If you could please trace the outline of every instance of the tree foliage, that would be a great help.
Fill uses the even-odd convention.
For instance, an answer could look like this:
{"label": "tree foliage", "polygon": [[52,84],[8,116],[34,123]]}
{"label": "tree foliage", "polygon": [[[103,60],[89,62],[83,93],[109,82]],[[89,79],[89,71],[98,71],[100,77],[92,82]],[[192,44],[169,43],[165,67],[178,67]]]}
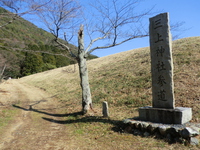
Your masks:
{"label": "tree foliage", "polygon": [[22,70],[21,74],[24,76],[32,74],[39,72],[43,71],[42,70],[42,65],[43,63],[42,56],[38,54],[38,55],[27,53],[25,54],[25,58],[21,67],[21,72]]}

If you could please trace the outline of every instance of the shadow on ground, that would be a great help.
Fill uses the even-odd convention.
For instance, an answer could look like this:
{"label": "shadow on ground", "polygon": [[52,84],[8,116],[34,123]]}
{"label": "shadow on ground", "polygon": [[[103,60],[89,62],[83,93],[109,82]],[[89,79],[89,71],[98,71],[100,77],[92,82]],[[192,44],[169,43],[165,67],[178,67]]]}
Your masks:
{"label": "shadow on ground", "polygon": [[[178,143],[182,143],[183,144],[184,142],[178,138],[174,140],[175,139],[168,139],[164,138],[161,134],[156,134],[145,136],[145,131],[142,131],[138,129],[132,129],[128,124],[128,126],[121,121],[117,120],[113,120],[110,118],[105,118],[101,116],[90,116],[82,115],[82,112],[77,112],[62,114],[53,113],[45,112],[48,111],[52,111],[52,109],[45,109],[46,111],[42,111],[37,109],[34,109],[31,107],[28,109],[21,107],[22,106],[13,105],[13,107],[26,111],[30,111],[42,114],[44,114],[48,116],[54,117],[54,118],[46,117],[42,117],[43,120],[46,121],[58,124],[67,124],[86,123],[90,123],[97,122],[101,123],[110,124],[114,126],[111,129],[112,131],[120,133],[125,133],[132,134],[135,136],[147,137],[151,137],[155,139],[161,139],[169,143],[170,144]],[[135,120],[138,120],[138,117],[136,117]],[[57,118],[55,119],[55,117],[59,117]]]}
{"label": "shadow on ground", "polygon": [[82,112],[76,112],[64,114],[51,113],[32,108],[30,104],[30,106],[29,109],[16,105],[13,105],[13,107],[26,111],[32,111],[34,112],[43,114],[54,117],[68,117],[73,119],[71,119],[64,120],[62,119],[58,120],[50,118],[44,117],[41,118],[47,121],[59,124],[67,124],[84,123],[100,122],[103,123],[111,124],[113,125],[112,129],[114,132],[118,132],[122,133],[124,128],[124,125],[122,121],[117,120],[113,120],[109,118],[105,118],[101,116],[90,116],[82,115]]}

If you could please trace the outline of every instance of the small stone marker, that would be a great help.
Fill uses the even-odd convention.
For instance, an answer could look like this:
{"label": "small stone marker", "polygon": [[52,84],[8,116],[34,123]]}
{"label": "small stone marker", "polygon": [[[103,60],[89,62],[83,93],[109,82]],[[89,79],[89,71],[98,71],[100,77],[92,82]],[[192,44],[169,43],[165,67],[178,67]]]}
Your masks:
{"label": "small stone marker", "polygon": [[105,101],[102,103],[102,109],[103,117],[109,117],[108,103]]}
{"label": "small stone marker", "polygon": [[175,108],[174,91],[173,74],[173,70],[172,47],[172,43],[169,22],[169,13],[163,13],[151,18],[150,19],[150,27],[149,25],[150,33],[150,41],[151,61],[152,83],[152,101],[153,107],[148,106],[139,108],[139,118],[144,121],[150,121],[159,123],[174,124],[183,124],[190,121],[192,118],[192,112],[191,108],[187,108],[179,107]]}

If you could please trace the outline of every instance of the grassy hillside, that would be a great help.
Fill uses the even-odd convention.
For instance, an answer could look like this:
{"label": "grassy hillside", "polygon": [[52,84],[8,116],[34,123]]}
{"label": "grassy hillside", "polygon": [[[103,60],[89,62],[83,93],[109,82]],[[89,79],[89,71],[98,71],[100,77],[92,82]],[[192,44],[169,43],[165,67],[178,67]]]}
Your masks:
{"label": "grassy hillside", "polygon": [[[7,79],[7,77],[11,77],[15,78],[28,75],[39,72],[45,71],[51,69],[53,69],[75,63],[64,56],[52,55],[42,53],[38,53],[38,51],[42,51],[47,52],[53,54],[59,54],[63,53],[67,55],[67,51],[62,51],[64,50],[53,42],[54,37],[51,33],[47,32],[24,19],[19,17],[10,24],[0,28],[0,71],[6,63],[6,70],[4,75]],[[6,10],[0,7],[0,25],[9,22],[9,18],[2,15]],[[77,51],[76,46],[65,42],[70,47],[72,51]],[[88,58],[95,58],[97,57],[92,55]],[[25,52],[22,50],[30,50]],[[15,49],[21,49],[19,51]],[[37,67],[34,66],[36,63]]]}
{"label": "grassy hillside", "polygon": [[[41,124],[49,122],[53,125],[62,125],[66,127],[58,133],[58,137],[62,136],[63,142],[68,149],[75,149],[79,148],[84,149],[118,149],[122,150],[135,149],[175,149],[179,150],[194,149],[199,149],[199,146],[185,146],[182,144],[169,144],[162,140],[156,139],[152,137],[146,137],[134,136],[131,134],[124,134],[120,132],[121,130],[119,127],[122,119],[134,117],[138,115],[137,109],[141,106],[151,105],[151,81],[149,48],[141,48],[88,61],[89,74],[91,89],[95,112],[91,112],[86,116],[82,116],[77,113],[81,110],[81,93],[77,65],[72,65],[28,76],[14,81],[28,84],[39,88],[49,93],[50,97],[45,99],[50,99],[54,102],[49,109],[43,108],[38,109],[37,106],[33,106],[33,110],[25,111],[29,101],[20,103],[20,99],[17,105],[22,108],[22,112],[28,112],[36,120],[31,122],[31,125],[39,124],[37,129],[44,128]],[[174,75],[176,106],[192,107],[193,113],[193,122],[200,122],[200,87],[199,89],[200,81],[200,37],[194,37],[177,40],[173,42]],[[101,101],[108,101],[110,113],[110,119],[102,118],[101,107]],[[55,138],[54,140],[48,140],[48,142],[57,142]],[[23,109],[23,103],[27,105]],[[47,113],[46,117],[42,116]],[[12,107],[11,110],[16,109]],[[8,86],[9,84],[3,84]]]}
{"label": "grassy hillside", "polygon": [[[128,112],[142,106],[151,105],[152,98],[151,95],[151,84],[150,61],[150,52],[149,48],[141,48],[139,49],[133,50],[88,61],[89,74],[93,103],[96,105],[100,105],[102,101],[107,101],[112,109],[117,113],[121,112],[124,117],[132,117],[133,114],[127,115]],[[193,113],[193,121],[200,122],[199,117],[200,119],[200,67],[199,69],[200,61],[200,37],[193,37],[189,38],[181,39],[173,42],[174,75],[175,93],[175,106],[192,107]],[[43,89],[48,92],[53,94],[59,98],[64,104],[73,104],[78,107],[81,103],[81,91],[79,85],[79,77],[77,68],[77,65],[72,65],[70,66],[49,71],[26,77],[22,79],[25,82]],[[76,71],[73,72],[75,66]]]}

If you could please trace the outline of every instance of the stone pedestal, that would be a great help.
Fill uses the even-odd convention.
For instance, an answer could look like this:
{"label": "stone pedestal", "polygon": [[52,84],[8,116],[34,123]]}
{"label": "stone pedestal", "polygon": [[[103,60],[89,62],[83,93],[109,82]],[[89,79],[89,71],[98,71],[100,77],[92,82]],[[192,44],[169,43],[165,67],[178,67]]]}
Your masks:
{"label": "stone pedestal", "polygon": [[147,107],[143,107],[139,108],[139,116],[140,120],[147,121],[149,121],[157,123],[174,124],[183,124],[189,122],[192,118],[192,110],[191,108],[181,107],[177,107],[174,109],[155,108],[149,106],[145,106]]}

